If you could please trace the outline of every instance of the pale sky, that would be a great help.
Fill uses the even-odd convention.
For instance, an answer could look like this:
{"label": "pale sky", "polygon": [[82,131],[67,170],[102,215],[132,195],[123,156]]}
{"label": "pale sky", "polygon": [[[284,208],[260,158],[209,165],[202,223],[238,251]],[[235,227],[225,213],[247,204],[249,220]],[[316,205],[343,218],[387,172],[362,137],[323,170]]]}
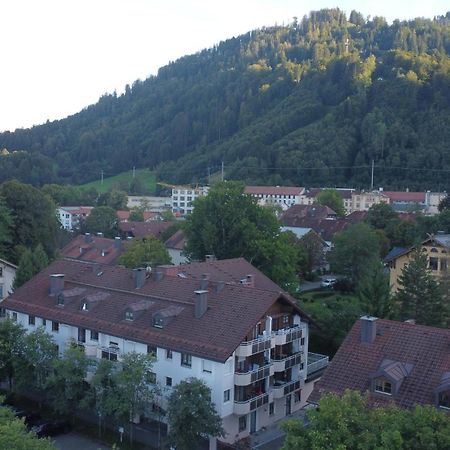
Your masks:
{"label": "pale sky", "polygon": [[390,22],[396,18],[432,17],[444,14],[450,9],[450,0],[379,0],[370,2],[366,0],[229,0],[225,1],[207,0],[0,0],[1,35],[0,118],[0,131],[23,128],[68,116],[97,101],[102,94],[115,92],[123,93],[125,85],[157,73],[158,68],[184,55],[191,54],[232,37],[260,27],[292,22],[294,15],[299,18],[313,10],[337,6],[348,14],[354,8],[366,16],[382,15]]}

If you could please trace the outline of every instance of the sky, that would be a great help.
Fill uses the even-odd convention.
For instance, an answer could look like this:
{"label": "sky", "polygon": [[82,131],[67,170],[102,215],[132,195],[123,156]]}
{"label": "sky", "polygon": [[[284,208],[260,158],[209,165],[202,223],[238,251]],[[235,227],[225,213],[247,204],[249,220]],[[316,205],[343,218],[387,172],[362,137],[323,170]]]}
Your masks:
{"label": "sky", "polygon": [[94,103],[105,93],[122,93],[126,85],[156,74],[159,68],[180,57],[211,47],[219,42],[257,28],[291,22],[294,16],[300,18],[314,9],[338,7],[348,14],[354,8],[365,16],[383,16],[390,22],[395,19],[411,19],[417,17],[431,17],[444,14],[450,9],[450,0],[379,0],[371,2],[364,0],[172,0],[0,0],[1,35],[0,110],[0,131],[25,128],[71,115]]}

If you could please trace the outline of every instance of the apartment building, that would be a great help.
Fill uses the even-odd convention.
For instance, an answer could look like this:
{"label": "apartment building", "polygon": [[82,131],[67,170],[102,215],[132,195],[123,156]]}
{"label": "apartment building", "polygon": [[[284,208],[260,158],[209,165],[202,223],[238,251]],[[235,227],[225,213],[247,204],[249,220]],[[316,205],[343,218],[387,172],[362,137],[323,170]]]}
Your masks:
{"label": "apartment building", "polygon": [[62,207],[58,208],[57,213],[60,222],[63,228],[67,230],[71,231],[79,226],[80,221],[86,219],[90,214],[93,208],[89,206],[71,206],[67,207]]}
{"label": "apartment building", "polygon": [[390,204],[390,197],[386,195],[383,191],[353,191],[351,197],[351,212],[360,211],[367,211],[373,206],[377,204],[383,203]]}
{"label": "apartment building", "polygon": [[[156,381],[167,395],[177,383],[190,377],[202,379],[211,389],[213,401],[227,434],[223,440],[231,444],[303,407],[318,372],[326,366],[327,358],[311,354],[312,363],[308,367],[308,341],[309,319],[289,296],[280,289],[261,289],[251,282],[220,281],[220,265],[213,272],[215,282],[207,276],[197,277],[198,271],[209,267],[198,265],[192,274],[182,272],[169,276],[157,268],[150,272],[143,269],[131,270],[115,266],[104,266],[78,261],[60,260],[55,262],[20,288],[0,304],[4,314],[20,323],[29,331],[41,325],[52,335],[61,352],[74,341],[83,347],[90,358],[104,358],[120,361],[124,353],[131,351],[153,354],[157,357],[153,367]],[[253,270],[245,280],[260,279],[259,272],[250,265]]]}
{"label": "apartment building", "polygon": [[268,205],[278,205],[285,209],[289,208],[291,206],[300,204],[300,199],[306,188],[300,187],[272,186],[246,186],[244,192],[245,193],[257,199],[258,203],[263,206]]}
{"label": "apartment building", "polygon": [[207,186],[193,188],[182,186],[177,186],[172,189],[172,213],[177,214],[186,215],[191,214],[194,208],[192,203],[196,198],[208,195],[209,187]]}

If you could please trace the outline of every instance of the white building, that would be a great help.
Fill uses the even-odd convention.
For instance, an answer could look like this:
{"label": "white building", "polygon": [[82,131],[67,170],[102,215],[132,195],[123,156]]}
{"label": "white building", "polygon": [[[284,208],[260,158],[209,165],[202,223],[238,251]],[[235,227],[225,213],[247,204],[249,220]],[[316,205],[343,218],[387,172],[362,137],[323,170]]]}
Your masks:
{"label": "white building", "polygon": [[303,187],[270,186],[246,186],[244,192],[256,198],[259,204],[263,206],[268,205],[273,205],[275,204],[280,206],[284,209],[286,209],[293,205],[301,204],[301,197],[305,190]]}
{"label": "white building", "polygon": [[192,188],[183,186],[179,186],[172,189],[172,212],[175,214],[187,215],[192,213],[193,209],[194,209],[192,203],[196,198],[208,195],[209,187],[207,186]]}
{"label": "white building", "polygon": [[[205,277],[200,280],[185,276],[170,276],[154,269],[151,276],[144,270],[135,270],[132,278],[129,269],[107,266],[100,267],[76,261],[59,260],[55,262],[2,302],[3,313],[30,331],[41,325],[52,335],[61,352],[72,342],[78,342],[90,357],[120,360],[124,353],[131,351],[156,354],[157,359],[153,367],[157,383],[163,387],[167,395],[178,382],[190,377],[202,379],[211,389],[212,399],[226,431],[225,441],[231,443],[247,436],[303,407],[317,374],[326,364],[328,358],[314,359],[308,367],[308,319],[287,294],[279,291],[254,288],[252,282],[238,283],[212,281]],[[255,269],[258,281],[262,274]]]}
{"label": "white building", "polygon": [[143,196],[128,196],[127,205],[128,208],[142,208],[142,209],[154,212],[161,212],[168,209],[170,210],[172,207],[172,199],[169,197]]}
{"label": "white building", "polygon": [[0,301],[8,296],[12,292],[13,288],[14,281],[16,273],[18,267],[15,265],[5,260],[0,259]]}
{"label": "white building", "polygon": [[89,206],[70,206],[68,207],[60,207],[57,212],[59,220],[63,228],[67,230],[71,231],[79,225],[80,221],[84,219],[89,216],[93,208]]}

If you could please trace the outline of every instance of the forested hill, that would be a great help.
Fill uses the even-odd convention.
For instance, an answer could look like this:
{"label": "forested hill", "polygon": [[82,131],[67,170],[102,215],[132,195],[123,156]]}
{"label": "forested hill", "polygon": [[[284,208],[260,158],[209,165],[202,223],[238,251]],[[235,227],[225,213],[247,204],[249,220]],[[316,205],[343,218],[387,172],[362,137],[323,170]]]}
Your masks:
{"label": "forested hill", "polygon": [[133,166],[157,168],[160,179],[173,182],[189,182],[206,177],[208,169],[216,172],[223,160],[227,178],[240,178],[250,183],[353,186],[370,187],[370,163],[375,160],[375,183],[386,188],[449,189],[450,151],[450,13],[432,20],[396,21],[390,25],[381,17],[365,20],[358,12],[352,12],[348,18],[338,9],[317,11],[287,26],[265,28],[222,42],[213,48],[182,58],[160,69],[157,76],[127,86],[124,95],[104,95],[97,103],[66,119],[27,129],[0,134],[0,149],[5,148],[10,152],[0,157],[0,181],[12,177],[38,185],[53,182],[81,183],[99,177],[100,171],[110,175],[129,169]]}

